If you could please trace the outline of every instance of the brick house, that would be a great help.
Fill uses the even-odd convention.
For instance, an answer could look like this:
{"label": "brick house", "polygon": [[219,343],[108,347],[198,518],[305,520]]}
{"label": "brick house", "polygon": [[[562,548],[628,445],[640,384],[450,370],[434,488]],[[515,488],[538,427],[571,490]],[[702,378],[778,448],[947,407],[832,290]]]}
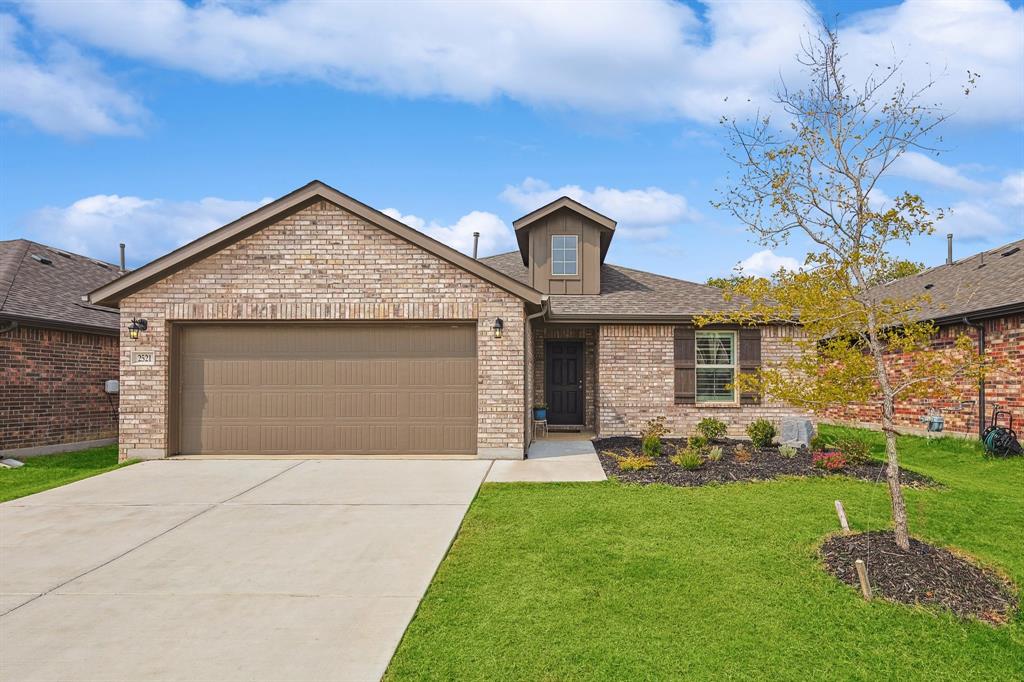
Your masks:
{"label": "brick house", "polygon": [[117,266],[29,241],[20,239],[0,242],[0,452],[7,456],[23,456],[83,448],[116,442],[118,418],[118,396],[105,393],[105,381],[119,378],[118,310],[85,303],[82,296],[123,274]]}
{"label": "brick house", "polygon": [[646,419],[664,415],[673,431],[686,434],[702,416],[719,416],[737,436],[751,420],[764,416],[775,420],[800,413],[769,398],[735,394],[730,386],[735,374],[777,361],[790,350],[785,338],[800,332],[790,327],[694,329],[694,315],[727,305],[718,289],[605,263],[617,223],[569,198],[561,198],[514,222],[519,251],[477,260],[450,248],[316,180],[278,200],[90,293],[92,304],[121,308],[120,456],[150,458],[179,454],[349,454],[462,455],[486,458],[522,458],[533,436],[533,406],[546,402],[551,428],[609,435],[635,433]]}
{"label": "brick house", "polygon": [[[949,348],[962,333],[969,335],[985,354],[997,362],[998,369],[987,377],[983,385],[967,380],[960,383],[953,394],[942,400],[917,398],[904,401],[897,406],[896,423],[905,432],[925,431],[924,419],[935,413],[943,416],[945,433],[975,438],[983,431],[994,403],[1012,413],[1018,433],[1024,421],[1024,240],[1020,240],[956,261],[950,257],[945,264],[890,283],[882,289],[883,294],[901,300],[927,294],[930,299],[920,312],[919,319],[933,321],[938,328],[931,347],[938,349]],[[877,428],[880,403],[853,404],[831,410],[825,416],[831,422]],[[895,366],[910,366],[917,360],[912,352],[897,355]]]}

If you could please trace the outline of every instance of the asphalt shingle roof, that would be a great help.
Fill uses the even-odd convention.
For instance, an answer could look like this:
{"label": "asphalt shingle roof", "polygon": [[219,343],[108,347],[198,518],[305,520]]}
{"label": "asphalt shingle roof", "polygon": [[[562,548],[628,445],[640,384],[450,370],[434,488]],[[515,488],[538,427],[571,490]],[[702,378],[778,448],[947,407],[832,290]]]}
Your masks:
{"label": "asphalt shingle roof", "polygon": [[923,307],[918,319],[924,320],[950,318],[1017,305],[1024,304],[1024,239],[957,261],[928,269],[920,273],[900,279],[878,289],[883,296],[898,299],[926,295],[931,299]]}
{"label": "asphalt shingle roof", "polygon": [[119,312],[114,309],[97,307],[83,302],[81,296],[123,274],[117,266],[23,239],[0,241],[0,318],[10,318],[117,331],[119,323]]}
{"label": "asphalt shingle roof", "polygon": [[[550,295],[552,317],[609,317],[633,315],[639,316],[690,317],[709,311],[729,310],[738,307],[737,303],[724,301],[722,289],[606,263],[601,269],[601,293],[597,295]],[[486,264],[524,283],[528,283],[528,269],[523,264],[519,252],[510,252],[480,259]]]}

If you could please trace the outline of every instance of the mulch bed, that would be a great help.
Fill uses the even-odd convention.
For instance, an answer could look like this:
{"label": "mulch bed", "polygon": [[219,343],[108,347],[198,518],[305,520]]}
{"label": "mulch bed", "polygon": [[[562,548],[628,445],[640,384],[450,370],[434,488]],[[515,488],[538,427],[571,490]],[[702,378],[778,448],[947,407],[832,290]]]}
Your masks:
{"label": "mulch bed", "polygon": [[821,554],[828,571],[850,586],[860,589],[854,562],[859,558],[865,562],[870,584],[874,593],[894,601],[909,604],[936,605],[947,608],[961,617],[971,617],[997,624],[1006,623],[1018,605],[1013,587],[998,575],[975,565],[945,549],[933,546],[911,538],[909,551],[901,550],[895,543],[894,533],[890,531],[873,531],[860,534],[833,536],[822,545]]}
{"label": "mulch bed", "polygon": [[[723,457],[717,462],[706,460],[699,469],[686,470],[670,461],[670,457],[686,447],[686,439],[663,439],[663,451],[652,467],[636,471],[622,471],[612,453],[623,456],[629,451],[635,454],[641,454],[640,439],[632,437],[614,437],[594,440],[594,445],[606,474],[623,482],[645,484],[659,483],[676,486],[696,486],[743,481],[768,480],[783,476],[823,477],[841,475],[868,481],[885,481],[883,462],[859,465],[849,465],[839,471],[829,471],[812,466],[812,452],[802,448],[792,459],[780,456],[778,447],[753,448],[749,442],[729,439],[716,440],[713,444],[723,448]],[[931,478],[901,468],[901,483],[914,487],[933,487],[937,485]],[[740,462],[735,459],[736,448],[742,444],[753,454],[748,462]]]}

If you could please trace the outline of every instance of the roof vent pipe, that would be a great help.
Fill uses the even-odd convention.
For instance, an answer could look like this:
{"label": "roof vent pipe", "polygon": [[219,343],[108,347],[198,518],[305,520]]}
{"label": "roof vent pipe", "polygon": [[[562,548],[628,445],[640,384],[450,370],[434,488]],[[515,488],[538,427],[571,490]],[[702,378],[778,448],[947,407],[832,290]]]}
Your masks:
{"label": "roof vent pipe", "polygon": [[953,262],[953,234],[948,232],[947,237],[947,257],[946,264],[950,266]]}
{"label": "roof vent pipe", "polygon": [[120,270],[125,271],[126,269],[126,261],[125,250],[126,246],[124,242],[119,244],[120,252]]}
{"label": "roof vent pipe", "polygon": [[473,234],[473,254],[472,252],[473,259],[478,259],[478,247],[480,234],[478,231],[474,231]]}

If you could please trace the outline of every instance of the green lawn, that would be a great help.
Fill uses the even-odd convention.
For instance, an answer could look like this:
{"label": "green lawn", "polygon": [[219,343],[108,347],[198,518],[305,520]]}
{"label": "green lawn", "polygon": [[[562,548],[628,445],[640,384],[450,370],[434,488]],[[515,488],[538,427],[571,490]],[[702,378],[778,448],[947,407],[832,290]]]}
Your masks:
{"label": "green lawn", "polygon": [[[700,488],[638,487],[615,484],[487,484],[482,488],[392,662],[386,679],[500,680],[793,679],[1024,679],[1024,617],[998,628],[942,613],[880,601],[868,603],[822,570],[815,550],[824,536],[838,529],[833,500],[842,499],[855,529],[884,528],[888,523],[888,499],[884,486],[844,479],[787,480]],[[904,464],[945,484],[944,490],[906,490],[913,534],[936,543],[962,548],[1024,585],[1024,460],[988,461],[973,443],[950,439],[934,441],[907,437],[901,441]]]}
{"label": "green lawn", "polygon": [[116,444],[82,451],[27,458],[24,461],[26,466],[16,469],[0,469],[0,502],[11,500],[102,473],[127,465],[132,462],[119,465]]}

